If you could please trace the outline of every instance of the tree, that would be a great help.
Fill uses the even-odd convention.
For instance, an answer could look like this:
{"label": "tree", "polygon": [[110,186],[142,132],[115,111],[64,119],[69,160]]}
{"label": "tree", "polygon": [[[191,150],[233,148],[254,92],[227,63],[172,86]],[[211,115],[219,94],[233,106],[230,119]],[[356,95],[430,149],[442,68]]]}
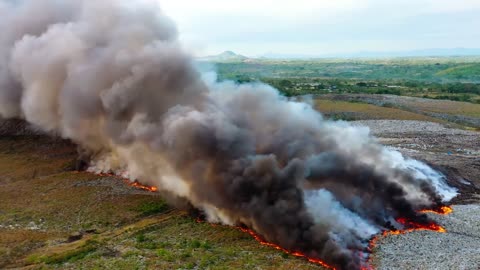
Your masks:
{"label": "tree", "polygon": [[279,86],[283,88],[290,88],[294,85],[293,84],[291,81],[287,80],[282,80],[279,82]]}
{"label": "tree", "polygon": [[357,86],[362,87],[367,87],[368,86],[367,83],[363,82],[360,82],[356,84]]}

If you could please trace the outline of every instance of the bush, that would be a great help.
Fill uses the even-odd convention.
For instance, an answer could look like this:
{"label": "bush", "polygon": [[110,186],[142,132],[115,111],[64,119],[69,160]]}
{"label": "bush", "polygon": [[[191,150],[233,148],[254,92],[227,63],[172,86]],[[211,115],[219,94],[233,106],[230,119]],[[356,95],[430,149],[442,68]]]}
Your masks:
{"label": "bush", "polygon": [[170,261],[169,262],[174,261],[174,255],[169,251],[165,249],[162,248],[157,250],[157,256],[158,256],[166,261]]}
{"label": "bush", "polygon": [[139,205],[136,210],[142,214],[144,216],[152,215],[154,214],[161,213],[168,209],[168,205],[163,201],[148,201],[150,202],[145,202]]}

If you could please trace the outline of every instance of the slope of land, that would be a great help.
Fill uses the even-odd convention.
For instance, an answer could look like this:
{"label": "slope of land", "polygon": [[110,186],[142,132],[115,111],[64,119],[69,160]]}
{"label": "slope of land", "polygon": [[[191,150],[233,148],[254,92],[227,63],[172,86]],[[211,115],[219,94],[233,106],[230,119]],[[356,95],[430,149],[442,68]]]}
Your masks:
{"label": "slope of land", "polygon": [[416,58],[407,58],[357,59],[327,59],[293,60],[255,59],[251,59],[247,62],[241,61],[236,62],[232,61],[228,62],[216,61],[220,73],[227,76],[233,74],[241,74],[253,77],[288,78],[327,78],[350,79],[379,80],[395,80],[445,82],[480,82],[480,77],[478,70],[480,63],[480,57],[432,57]]}
{"label": "slope of land", "polygon": [[353,59],[326,59],[290,60],[257,59],[203,62],[199,65],[205,65],[205,69],[210,69],[213,63],[220,79],[227,79],[242,82],[260,81],[272,85],[288,96],[335,94],[388,94],[426,98],[440,100],[463,101],[480,104],[480,57],[414,57],[412,58]]}
{"label": "slope of land", "polygon": [[347,94],[341,95],[329,94],[316,96],[317,108],[322,111],[328,114],[337,114],[342,112],[346,113],[350,112],[354,114],[352,120],[377,119],[423,120],[437,122],[444,124],[456,124],[457,127],[462,126],[480,129],[480,104],[474,104],[466,102],[462,102],[446,100],[435,100],[423,98],[398,96],[392,95]]}
{"label": "slope of land", "polygon": [[[0,269],[189,269],[323,269],[321,267],[261,245],[249,235],[235,228],[196,222],[194,218],[186,213],[166,204],[159,194],[135,189],[116,177],[102,176],[74,171],[77,155],[75,146],[65,141],[30,134],[30,129],[27,136],[6,136],[4,132],[0,137],[0,211]],[[9,125],[25,127],[17,122]]]}
{"label": "slope of land", "polygon": [[244,61],[248,59],[248,57],[238,54],[235,53],[231,51],[226,51],[222,53],[217,55],[202,57],[204,58],[200,58],[201,61],[222,62],[233,62]]}
{"label": "slope of land", "polygon": [[[259,244],[249,235],[235,228],[198,222],[191,215],[167,204],[160,194],[135,189],[116,177],[96,175],[75,171],[77,154],[75,146],[63,140],[49,138],[19,121],[0,122],[0,226],[0,268],[41,269],[322,269],[322,267]],[[465,116],[477,116],[477,107],[468,105],[459,110],[458,103],[423,103],[416,99],[367,95],[371,100],[361,97],[327,96],[315,99],[317,108],[331,118],[354,120],[353,125],[368,126],[381,143],[394,147],[409,156],[423,160],[435,166],[447,175],[451,184],[463,193],[454,200],[456,212],[451,216],[439,217],[439,223],[446,227],[448,233],[419,232],[380,239],[374,253],[373,262],[378,269],[391,269],[395,265],[407,269],[451,269],[453,261],[459,269],[476,269],[477,253],[471,252],[478,244],[479,219],[472,218],[480,216],[480,181],[479,177],[480,134],[440,115]],[[435,254],[459,256],[455,261],[444,260]],[[384,99],[396,98],[393,106],[382,104]]]}

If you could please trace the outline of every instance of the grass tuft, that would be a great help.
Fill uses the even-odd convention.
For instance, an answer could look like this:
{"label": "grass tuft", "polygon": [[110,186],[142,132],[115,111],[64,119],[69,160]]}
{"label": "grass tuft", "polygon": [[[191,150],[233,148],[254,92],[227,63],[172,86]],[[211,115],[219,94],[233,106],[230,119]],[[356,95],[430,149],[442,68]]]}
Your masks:
{"label": "grass tuft", "polygon": [[136,209],[137,211],[141,213],[142,216],[148,216],[164,212],[168,209],[168,205],[163,201],[158,200],[160,201],[149,201],[141,203]]}

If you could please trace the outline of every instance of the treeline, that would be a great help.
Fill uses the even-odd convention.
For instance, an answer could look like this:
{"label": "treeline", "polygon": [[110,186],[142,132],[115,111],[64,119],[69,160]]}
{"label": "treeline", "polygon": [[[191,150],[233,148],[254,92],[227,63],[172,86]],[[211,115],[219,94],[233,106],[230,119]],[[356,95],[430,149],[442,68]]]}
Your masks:
{"label": "treeline", "polygon": [[258,78],[262,77],[273,78],[305,78],[312,79],[316,78],[333,79],[337,78],[348,80],[352,79],[357,80],[396,80],[445,83],[480,83],[480,62],[467,62],[441,61],[435,62],[425,59],[418,59],[412,62],[380,61],[372,61],[370,62],[349,60],[342,62],[329,62],[328,60],[308,61],[261,61],[226,63],[216,63],[217,70],[221,74],[227,76],[243,75]]}
{"label": "treeline", "polygon": [[220,79],[226,79],[233,80],[239,83],[252,82],[258,81],[266,83],[278,89],[286,96],[294,96],[312,94],[322,94],[335,93],[340,94],[344,93],[383,94],[411,96],[435,99],[443,99],[476,103],[480,103],[480,84],[470,83],[447,83],[425,82],[398,80],[382,80],[374,81],[338,79],[310,78],[272,78],[264,77],[256,78],[245,75],[222,76]]}

